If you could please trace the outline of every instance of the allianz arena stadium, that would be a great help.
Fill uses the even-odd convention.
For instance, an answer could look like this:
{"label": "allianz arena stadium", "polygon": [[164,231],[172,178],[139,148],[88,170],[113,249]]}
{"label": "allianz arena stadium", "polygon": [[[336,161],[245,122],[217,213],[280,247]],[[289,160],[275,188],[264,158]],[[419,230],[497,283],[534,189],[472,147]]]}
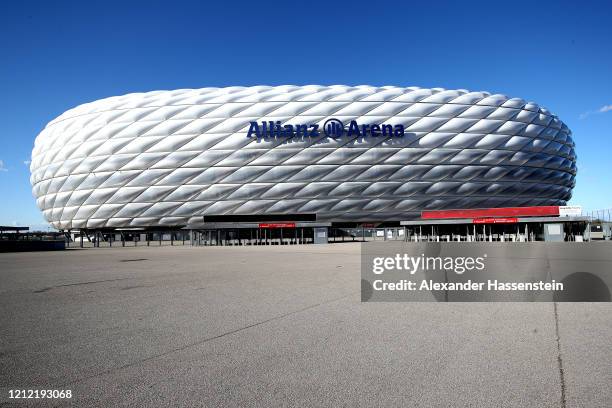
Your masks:
{"label": "allianz arena stadium", "polygon": [[266,86],[186,89],[131,94],[103,99],[77,106],[50,122],[36,139],[30,166],[33,193],[46,219],[57,229],[184,227],[216,216],[228,219],[307,219],[332,222],[392,222],[413,219],[426,210],[566,205],[575,183],[576,157],[570,129],[554,115],[536,103],[497,94],[459,90],[361,86],[309,86]]}

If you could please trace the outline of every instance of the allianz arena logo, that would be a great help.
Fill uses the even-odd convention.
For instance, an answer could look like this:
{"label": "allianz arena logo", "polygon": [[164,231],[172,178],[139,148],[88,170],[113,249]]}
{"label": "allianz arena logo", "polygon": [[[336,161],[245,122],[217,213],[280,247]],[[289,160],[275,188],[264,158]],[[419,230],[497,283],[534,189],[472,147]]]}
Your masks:
{"label": "allianz arena logo", "polygon": [[248,132],[247,137],[266,138],[308,137],[313,138],[324,136],[336,139],[344,136],[349,137],[403,137],[405,133],[404,125],[399,124],[395,125],[374,123],[360,124],[355,120],[350,121],[347,126],[340,119],[333,118],[326,120],[321,128],[319,124],[284,124],[280,121],[273,121],[251,122]]}

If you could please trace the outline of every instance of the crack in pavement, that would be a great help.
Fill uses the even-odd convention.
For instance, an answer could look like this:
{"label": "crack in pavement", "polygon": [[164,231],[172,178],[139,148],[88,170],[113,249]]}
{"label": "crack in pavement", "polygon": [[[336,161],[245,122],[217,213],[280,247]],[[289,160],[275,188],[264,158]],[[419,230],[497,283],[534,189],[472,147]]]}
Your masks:
{"label": "crack in pavement", "polygon": [[196,346],[249,329],[255,327],[299,313],[324,305],[344,299],[359,293],[359,291],[349,293],[340,297],[309,306],[283,314],[272,317],[268,319],[245,326],[223,333],[191,343],[185,345],[162,353],[151,356],[117,367],[112,368],[98,373],[71,381],[60,386],[61,387],[66,387],[87,381],[91,379],[118,371],[150,361],[159,358],[164,357],[173,353],[182,351],[192,347]]}
{"label": "crack in pavement", "polygon": [[103,280],[95,281],[81,282],[75,283],[65,284],[48,287],[42,288],[43,289],[34,290],[33,293],[41,293],[46,292],[52,289],[57,288],[75,286],[86,285],[100,283],[119,281],[131,279],[132,278],[118,278],[116,279]]}
{"label": "crack in pavement", "polygon": [[557,302],[553,302],[553,306],[555,322],[555,329],[557,348],[557,358],[559,374],[560,378],[561,394],[561,408],[566,408],[566,391],[564,371],[563,365],[563,361],[561,353],[561,348],[559,326],[559,318],[557,306]]}

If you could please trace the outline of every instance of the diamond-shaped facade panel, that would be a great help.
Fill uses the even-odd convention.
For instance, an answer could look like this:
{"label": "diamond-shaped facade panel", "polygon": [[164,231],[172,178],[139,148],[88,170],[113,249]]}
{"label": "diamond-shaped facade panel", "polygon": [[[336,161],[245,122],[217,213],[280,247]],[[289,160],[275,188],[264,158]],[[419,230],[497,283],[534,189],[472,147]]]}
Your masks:
{"label": "diamond-shaped facade panel", "polygon": [[[423,209],[473,208],[564,204],[570,199],[576,176],[576,156],[570,130],[555,116],[537,104],[496,94],[459,90],[358,86],[264,86],[192,89],[131,94],[86,103],[68,111],[49,123],[36,139],[30,167],[33,193],[46,219],[57,229],[80,228],[182,226],[205,215],[288,214],[316,213],[321,221],[397,221],[417,217]],[[404,136],[350,137],[329,138],[324,135],[309,138],[298,135],[272,138],[247,137],[250,122],[280,121],[284,124],[318,124],[321,129],[329,118],[337,118],[346,124],[355,119],[359,124],[383,123],[405,126]]]}

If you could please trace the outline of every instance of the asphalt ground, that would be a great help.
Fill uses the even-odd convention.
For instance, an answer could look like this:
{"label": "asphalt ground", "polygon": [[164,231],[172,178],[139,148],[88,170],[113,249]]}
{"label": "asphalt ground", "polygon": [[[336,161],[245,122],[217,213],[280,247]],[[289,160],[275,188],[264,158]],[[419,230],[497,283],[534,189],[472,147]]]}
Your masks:
{"label": "asphalt ground", "polygon": [[[360,244],[345,244],[278,247],[160,247],[73,249],[61,252],[0,253],[0,405],[5,406],[61,406],[146,407],[167,406],[399,406],[612,407],[612,303],[360,303]],[[72,400],[8,399],[9,389],[71,389]]]}

